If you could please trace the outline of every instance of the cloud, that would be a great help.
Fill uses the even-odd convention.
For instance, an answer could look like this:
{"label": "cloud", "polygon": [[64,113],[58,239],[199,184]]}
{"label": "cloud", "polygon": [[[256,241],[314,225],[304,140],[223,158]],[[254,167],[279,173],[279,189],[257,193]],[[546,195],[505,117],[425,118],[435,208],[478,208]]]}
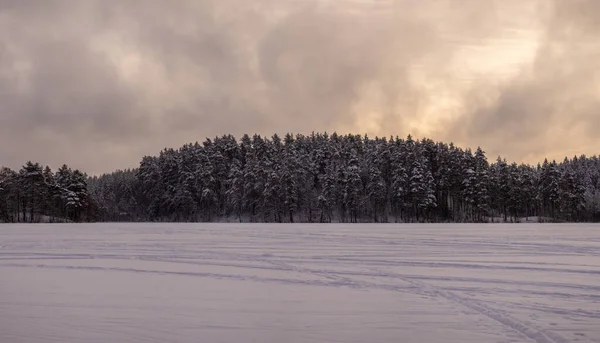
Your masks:
{"label": "cloud", "polygon": [[[539,1],[462,1],[460,8],[451,0],[421,1],[407,0],[334,2],[330,0],[276,1],[209,0],[151,1],[0,0],[0,164],[17,167],[30,158],[55,166],[64,162],[94,174],[136,165],[143,154],[156,154],[160,149],[223,134],[337,131],[386,135],[425,134],[470,145],[479,145],[517,159],[561,152],[562,139],[553,135],[560,133],[571,139],[569,148],[600,145],[583,121],[597,121],[597,79],[584,77],[597,74],[597,52],[594,41],[598,9],[594,1],[557,2],[557,7],[538,11]],[[531,47],[531,33],[540,31],[542,39],[537,50]],[[586,36],[589,43],[573,43],[573,38]],[[532,26],[530,18],[535,14],[538,21]],[[568,111],[570,120],[561,115]]]}
{"label": "cloud", "polygon": [[469,109],[459,122],[454,123],[457,137],[469,137],[470,142],[490,146],[495,153],[526,161],[539,160],[545,156],[560,160],[566,155],[571,156],[582,153],[597,154],[600,146],[596,128],[600,126],[600,44],[597,39],[600,33],[600,3],[592,0],[557,1],[547,8],[548,14],[544,21],[544,30],[533,63],[522,68],[521,72],[501,85],[487,85],[475,91],[465,101]]}

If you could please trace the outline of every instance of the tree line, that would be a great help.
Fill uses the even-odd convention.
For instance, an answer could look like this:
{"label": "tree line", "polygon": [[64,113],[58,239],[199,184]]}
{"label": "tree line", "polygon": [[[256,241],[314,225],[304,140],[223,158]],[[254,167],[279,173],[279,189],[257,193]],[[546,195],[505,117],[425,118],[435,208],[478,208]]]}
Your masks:
{"label": "tree line", "polygon": [[73,170],[64,164],[55,173],[48,167],[29,161],[17,172],[5,167],[0,169],[0,222],[39,222],[90,221],[97,219],[96,215],[98,212],[88,194],[87,175],[78,170]]}
{"label": "tree line", "polygon": [[480,147],[474,151],[427,139],[415,140],[411,137],[371,138],[367,136],[314,133],[308,136],[287,134],[282,138],[275,134],[269,138],[245,135],[239,141],[231,135],[208,139],[202,143],[187,144],[178,149],[165,149],[156,156],[145,156],[137,169],[120,171],[88,179],[90,194],[97,204],[99,219],[110,221],[195,221],[284,222],[470,222],[515,221],[525,217],[548,221],[600,221],[600,162],[598,157],[579,156],[559,162],[549,161],[534,165],[510,163],[499,157],[491,164]]}
{"label": "tree line", "polygon": [[536,165],[510,163],[499,157],[491,164],[480,147],[474,151],[427,139],[415,140],[411,137],[370,138],[366,136],[314,133],[308,136],[287,134],[282,138],[275,134],[269,138],[245,135],[239,141],[231,135],[208,139],[202,143],[187,144],[178,149],[165,148],[156,156],[144,156],[138,168],[119,171],[89,178],[82,172],[63,166],[56,173],[30,161],[18,172],[5,168],[0,171],[0,221],[10,222],[29,221],[157,221],[316,222],[464,222],[515,221],[527,218],[548,221],[600,221],[600,158],[579,156],[558,163],[546,161]]}

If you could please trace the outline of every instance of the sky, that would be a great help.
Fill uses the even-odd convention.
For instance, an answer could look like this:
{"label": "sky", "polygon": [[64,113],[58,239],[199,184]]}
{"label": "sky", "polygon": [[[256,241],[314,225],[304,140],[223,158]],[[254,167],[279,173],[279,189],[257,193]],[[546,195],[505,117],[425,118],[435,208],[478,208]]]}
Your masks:
{"label": "sky", "polygon": [[600,0],[172,0],[0,0],[0,165],[17,168],[30,159],[56,168],[64,163],[92,174],[138,166],[143,155],[156,155],[160,150],[227,134],[255,134],[332,132],[404,137],[409,134],[473,148],[481,146],[493,161],[499,154],[511,161],[535,163],[546,158],[559,160],[581,154],[600,154],[600,17]]}

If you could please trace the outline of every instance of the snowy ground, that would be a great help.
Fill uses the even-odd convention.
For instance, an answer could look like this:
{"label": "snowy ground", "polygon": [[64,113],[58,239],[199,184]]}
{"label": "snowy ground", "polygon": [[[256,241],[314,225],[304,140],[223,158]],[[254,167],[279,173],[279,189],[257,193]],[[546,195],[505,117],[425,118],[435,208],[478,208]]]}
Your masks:
{"label": "snowy ground", "polygon": [[259,342],[263,343],[326,342],[480,343],[497,342],[600,342],[600,225],[263,225],[108,224],[104,225],[0,225],[0,343],[72,342]]}

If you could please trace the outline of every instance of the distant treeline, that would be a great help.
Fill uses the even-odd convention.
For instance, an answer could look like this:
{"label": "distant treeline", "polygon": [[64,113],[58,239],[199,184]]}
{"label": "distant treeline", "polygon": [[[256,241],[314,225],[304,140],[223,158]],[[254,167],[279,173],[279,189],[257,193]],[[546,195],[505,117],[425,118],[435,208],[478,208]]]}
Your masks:
{"label": "distant treeline", "polygon": [[[545,161],[537,166],[512,164],[501,158],[490,164],[481,148],[474,151],[427,139],[375,138],[357,135],[330,135],[326,134],[273,136],[269,139],[256,135],[244,135],[239,142],[231,134],[200,143],[185,145],[177,150],[165,149],[156,156],[144,156],[138,169],[118,171],[98,177],[83,179],[78,171],[72,172],[66,166],[54,174],[28,162],[19,173],[4,169],[0,177],[0,220],[11,221],[35,220],[35,215],[73,220],[124,221],[226,221],[263,222],[487,222],[493,220],[512,221],[525,217],[535,217],[553,221],[600,221],[600,159],[595,156],[590,158],[583,156],[566,159],[561,163]],[[61,174],[73,175],[68,183]]]}
{"label": "distant treeline", "polygon": [[97,219],[98,209],[93,206],[93,202],[88,193],[87,184],[87,175],[77,170],[72,170],[64,164],[55,174],[48,166],[43,167],[38,163],[27,162],[18,172],[3,167],[0,171],[0,222],[40,222],[89,221]]}

